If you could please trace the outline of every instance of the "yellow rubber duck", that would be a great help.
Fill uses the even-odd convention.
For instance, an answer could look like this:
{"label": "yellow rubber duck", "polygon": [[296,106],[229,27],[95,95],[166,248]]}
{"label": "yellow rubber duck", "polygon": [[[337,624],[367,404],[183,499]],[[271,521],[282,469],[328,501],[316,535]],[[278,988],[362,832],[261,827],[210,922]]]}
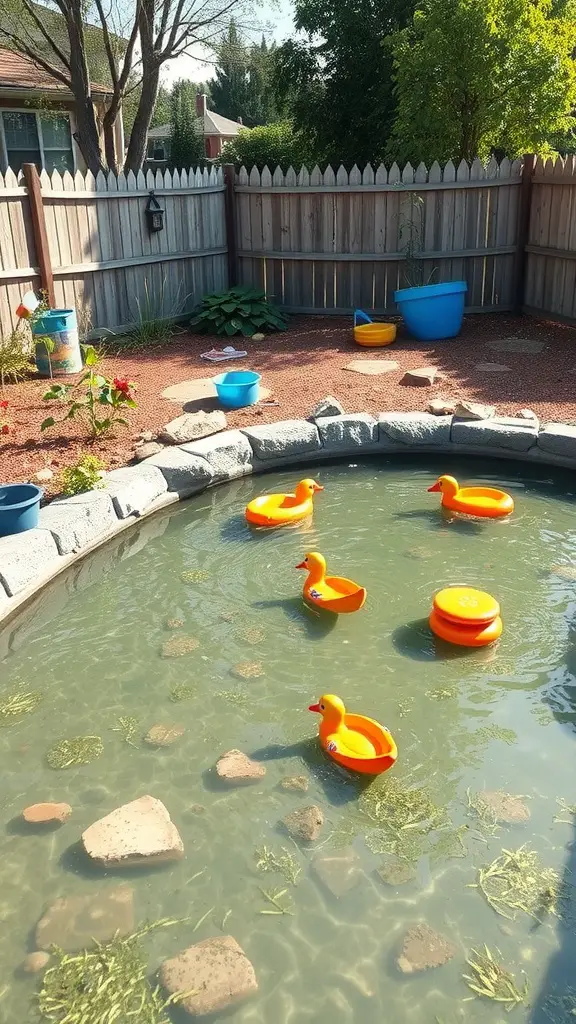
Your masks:
{"label": "yellow rubber duck", "polygon": [[428,488],[428,492],[440,492],[442,496],[441,501],[442,506],[451,510],[470,515],[487,518],[496,518],[508,515],[514,511],[514,501],[510,495],[499,489],[481,486],[461,488],[454,477],[447,475],[442,475],[432,487]]}
{"label": "yellow rubber duck", "polygon": [[337,613],[349,613],[359,610],[364,604],[367,594],[366,589],[354,582],[344,577],[326,576],[326,561],[323,555],[317,552],[308,552],[304,560],[295,567],[308,570],[308,576],[303,588],[303,597],[312,605]]}
{"label": "yellow rubber duck", "polygon": [[254,499],[246,506],[245,513],[246,520],[253,525],[261,527],[276,527],[300,522],[311,516],[313,512],[313,498],[315,493],[323,491],[323,487],[311,478],[305,478],[298,483],[293,494],[278,493],[262,495]]}
{"label": "yellow rubber duck", "polygon": [[368,717],[347,713],[344,704],[340,698],[332,694],[324,694],[318,703],[310,706],[308,710],[322,714],[319,736],[322,747],[334,761],[346,768],[365,774],[377,775],[387,771],[397,760],[397,747],[388,729]]}

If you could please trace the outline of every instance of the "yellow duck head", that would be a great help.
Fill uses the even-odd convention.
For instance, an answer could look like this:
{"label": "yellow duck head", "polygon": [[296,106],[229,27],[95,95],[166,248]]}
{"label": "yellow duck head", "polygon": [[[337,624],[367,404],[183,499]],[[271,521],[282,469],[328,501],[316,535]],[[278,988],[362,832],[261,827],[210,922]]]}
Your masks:
{"label": "yellow duck head", "polygon": [[442,475],[432,487],[428,488],[428,492],[439,492],[451,498],[455,497],[460,489],[458,483],[454,477],[447,475]]}
{"label": "yellow duck head", "polygon": [[321,696],[317,704],[310,705],[308,710],[319,713],[323,716],[326,723],[330,725],[330,731],[336,732],[338,728],[343,722],[345,714],[345,706],[342,700],[337,696],[330,694],[326,694]]}
{"label": "yellow duck head", "polygon": [[313,498],[313,495],[324,490],[324,488],[311,478],[307,478],[300,481],[295,488],[295,496],[298,501],[302,503]]}
{"label": "yellow duck head", "polygon": [[323,555],[317,552],[308,552],[301,563],[297,564],[296,568],[301,569],[305,569],[309,572],[312,582],[317,582],[324,579],[326,571],[326,561]]}

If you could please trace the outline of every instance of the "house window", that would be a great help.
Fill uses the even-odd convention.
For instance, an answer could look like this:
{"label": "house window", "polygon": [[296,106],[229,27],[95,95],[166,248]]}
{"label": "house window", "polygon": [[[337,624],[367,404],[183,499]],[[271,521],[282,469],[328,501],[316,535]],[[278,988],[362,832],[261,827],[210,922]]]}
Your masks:
{"label": "house window", "polygon": [[170,148],[170,139],[148,139],[147,156],[149,160],[164,161],[169,160]]}
{"label": "house window", "polygon": [[26,162],[35,163],[39,169],[44,168],[49,174],[55,169],[62,173],[66,170],[74,173],[74,162],[69,117],[64,114],[46,114],[13,110],[9,111],[4,110],[2,114],[1,126],[8,165],[16,174]]}

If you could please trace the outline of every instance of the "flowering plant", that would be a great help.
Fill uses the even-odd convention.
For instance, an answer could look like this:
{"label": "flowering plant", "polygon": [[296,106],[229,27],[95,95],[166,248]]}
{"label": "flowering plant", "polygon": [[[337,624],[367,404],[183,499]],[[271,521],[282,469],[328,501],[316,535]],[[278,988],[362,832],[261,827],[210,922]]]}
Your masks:
{"label": "flowering plant", "polygon": [[[116,377],[111,380],[97,372],[99,357],[93,345],[86,345],[82,348],[87,371],[76,384],[62,384],[55,381],[43,397],[46,402],[57,401],[67,404],[69,410],[60,422],[79,416],[85,418],[92,438],[112,431],[116,425],[129,426],[128,422],[121,414],[122,410],[138,407],[133,395],[135,385],[127,380]],[[44,420],[41,426],[41,431],[53,426],[58,422],[51,416]]]}
{"label": "flowering plant", "polygon": [[0,435],[5,435],[9,434],[10,430],[10,424],[7,416],[7,412],[9,404],[8,400],[0,400]]}

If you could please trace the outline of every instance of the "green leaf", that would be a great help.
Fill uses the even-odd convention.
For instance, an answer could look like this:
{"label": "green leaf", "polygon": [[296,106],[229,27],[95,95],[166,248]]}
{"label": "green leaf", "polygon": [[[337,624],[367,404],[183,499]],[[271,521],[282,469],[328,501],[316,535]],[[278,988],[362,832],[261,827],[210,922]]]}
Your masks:
{"label": "green leaf", "polygon": [[235,312],[237,308],[237,302],[226,302],[222,304],[222,308],[225,312],[230,313]]}
{"label": "green leaf", "polygon": [[93,345],[81,345],[83,353],[85,365],[89,367],[95,367],[99,361],[98,353],[97,352]]}
{"label": "green leaf", "polygon": [[243,322],[241,325],[241,331],[244,337],[251,337],[255,332],[252,325],[249,323]]}
{"label": "green leaf", "polygon": [[48,428],[54,426],[56,422],[53,417],[47,417],[42,423],[40,428],[42,432],[43,431]]}
{"label": "green leaf", "polygon": [[127,427],[129,426],[129,422],[125,419],[120,417],[117,417],[115,421],[115,422],[124,426]]}

